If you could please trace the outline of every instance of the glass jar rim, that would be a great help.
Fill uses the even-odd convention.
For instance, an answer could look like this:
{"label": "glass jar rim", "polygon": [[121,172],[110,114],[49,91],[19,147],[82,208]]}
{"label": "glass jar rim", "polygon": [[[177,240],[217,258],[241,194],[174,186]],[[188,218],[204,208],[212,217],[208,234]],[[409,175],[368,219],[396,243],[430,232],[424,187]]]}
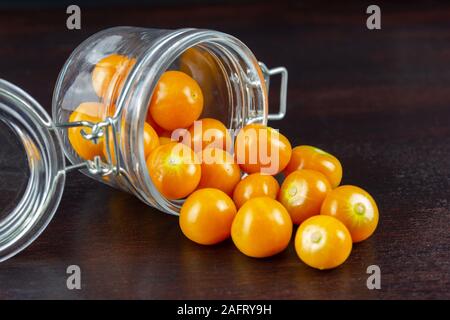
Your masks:
{"label": "glass jar rim", "polygon": [[14,132],[23,145],[27,158],[30,172],[27,186],[19,202],[5,218],[0,221],[0,262],[10,258],[24,249],[34,241],[43,231],[51,220],[60,202],[65,184],[65,160],[62,148],[61,138],[54,124],[49,115],[41,105],[28,94],[16,86],[0,78],[0,114],[2,119]]}
{"label": "glass jar rim", "polygon": [[[130,101],[139,102],[134,104],[129,123],[131,124],[128,136],[130,141],[131,150],[138,150],[135,160],[137,163],[136,167],[142,173],[142,168],[146,168],[146,161],[143,148],[143,137],[139,133],[143,131],[144,124],[148,110],[148,105],[159,78],[182,53],[188,49],[197,45],[207,43],[215,44],[219,50],[234,52],[237,57],[241,58],[246,68],[257,75],[259,86],[259,93],[262,97],[263,110],[262,123],[267,123],[268,107],[268,99],[264,76],[258,61],[248,47],[238,39],[228,34],[212,30],[186,28],[188,29],[177,29],[158,39],[135,64],[125,82],[121,93],[118,98],[116,114],[120,112]],[[143,174],[136,174],[135,179],[140,183],[140,188],[136,188],[137,196],[142,200],[169,214],[177,215],[183,200],[167,200],[154,186],[147,171]],[[245,92],[244,88],[240,89]]]}

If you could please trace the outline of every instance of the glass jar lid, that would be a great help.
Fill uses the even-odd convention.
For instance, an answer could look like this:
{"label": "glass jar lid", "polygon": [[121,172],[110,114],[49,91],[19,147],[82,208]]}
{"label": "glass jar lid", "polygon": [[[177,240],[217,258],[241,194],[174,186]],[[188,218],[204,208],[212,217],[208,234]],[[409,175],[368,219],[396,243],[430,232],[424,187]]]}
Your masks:
{"label": "glass jar lid", "polygon": [[[12,134],[8,135],[7,139],[16,139],[15,143],[21,146],[16,153],[21,149],[25,153],[24,157],[25,169],[28,173],[21,196],[17,197],[17,200],[11,199],[12,205],[2,206],[0,213],[0,262],[6,260],[24,249],[34,241],[46,227],[52,218],[59,204],[64,188],[66,170],[61,138],[50,116],[38,102],[25,92],[16,86],[0,78],[0,124],[4,130],[9,130]],[[2,177],[14,177],[14,171],[19,168],[11,164],[15,158],[3,153],[10,152],[6,146],[0,157],[0,166]]]}

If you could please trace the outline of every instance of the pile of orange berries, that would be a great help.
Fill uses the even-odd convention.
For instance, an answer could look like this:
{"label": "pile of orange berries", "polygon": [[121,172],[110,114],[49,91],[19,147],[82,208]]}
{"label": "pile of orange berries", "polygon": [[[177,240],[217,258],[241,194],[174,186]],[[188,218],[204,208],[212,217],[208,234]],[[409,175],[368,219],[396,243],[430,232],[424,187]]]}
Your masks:
{"label": "pile of orange berries", "polygon": [[[301,260],[311,267],[325,269],[337,267],[347,259],[352,249],[352,244],[367,239],[376,229],[378,222],[378,208],[373,198],[363,189],[351,185],[339,186],[342,178],[342,166],[336,157],[317,148],[303,145],[292,148],[287,138],[274,129],[260,124],[250,124],[238,131],[232,148],[232,138],[225,125],[218,120],[210,118],[199,119],[202,113],[204,101],[201,86],[189,75],[179,71],[166,71],[159,80],[149,105],[149,110],[144,128],[144,152],[150,177],[154,185],[166,199],[185,199],[180,211],[179,222],[182,231],[187,238],[199,244],[212,245],[230,238],[241,252],[249,256],[261,258],[277,254],[287,247],[292,237],[293,225],[299,225],[295,237],[295,249]],[[110,102],[118,97],[123,81],[134,64],[133,59],[114,54],[99,61],[92,72],[93,88],[99,97]],[[106,157],[104,144],[101,140],[98,144],[84,139],[79,135],[80,128],[70,128],[69,139],[74,149],[82,158],[90,159],[96,156]],[[70,121],[99,121],[110,113],[103,103],[83,103],[71,114]],[[275,177],[283,180],[281,187]]]}

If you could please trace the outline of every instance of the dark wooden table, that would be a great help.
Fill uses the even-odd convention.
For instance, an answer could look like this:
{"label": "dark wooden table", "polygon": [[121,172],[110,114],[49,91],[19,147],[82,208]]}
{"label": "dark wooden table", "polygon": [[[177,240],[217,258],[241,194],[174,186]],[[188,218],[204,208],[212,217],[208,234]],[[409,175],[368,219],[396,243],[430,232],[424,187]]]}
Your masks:
{"label": "dark wooden table", "polygon": [[[65,8],[12,10],[2,9],[0,13],[0,77],[19,85],[50,110],[52,92],[59,70],[72,50],[89,35],[110,26],[125,25],[171,28],[190,26],[220,30],[237,36],[249,46],[260,60],[270,66],[285,65],[289,71],[288,118],[272,124],[290,137],[293,144],[311,144],[332,152],[342,161],[345,173],[343,183],[359,185],[368,190],[378,202],[381,220],[378,229],[371,239],[356,246],[346,264],[334,270],[322,272],[309,268],[298,259],[292,245],[284,252],[270,259],[251,259],[238,252],[230,241],[214,247],[201,247],[187,240],[179,230],[177,218],[148,207],[132,196],[98,183],[78,173],[70,173],[61,203],[55,217],[44,233],[25,251],[0,265],[0,298],[59,298],[80,299],[101,298],[202,299],[225,298],[288,299],[371,299],[450,298],[450,6],[442,2],[378,3],[382,10],[382,30],[370,31],[366,28],[366,4],[358,1],[342,5],[317,2],[299,4],[278,2],[274,3],[198,6],[82,8],[82,30],[67,31]],[[80,265],[82,272],[82,291],[66,289],[66,267],[72,264]],[[381,290],[368,290],[366,268],[374,263],[381,268]],[[2,172],[2,179],[11,180],[15,172]],[[1,204],[7,205],[10,195],[1,193]]]}

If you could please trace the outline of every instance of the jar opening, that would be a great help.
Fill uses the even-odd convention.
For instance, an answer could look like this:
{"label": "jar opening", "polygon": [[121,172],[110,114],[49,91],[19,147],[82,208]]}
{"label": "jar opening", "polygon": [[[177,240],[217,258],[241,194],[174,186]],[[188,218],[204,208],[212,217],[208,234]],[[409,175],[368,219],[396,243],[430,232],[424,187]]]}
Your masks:
{"label": "jar opening", "polygon": [[248,48],[235,37],[215,31],[187,29],[176,31],[148,50],[147,54],[135,65],[124,86],[126,94],[118,99],[118,108],[125,112],[122,116],[122,120],[129,125],[127,133],[128,138],[125,147],[131,152],[124,152],[130,159],[125,159],[124,163],[135,164],[130,168],[133,173],[133,180],[138,181],[137,196],[146,202],[166,212],[177,215],[184,200],[171,201],[161,196],[154,186],[147,171],[146,160],[144,156],[142,132],[152,94],[158,80],[163,73],[168,70],[178,70],[187,73],[199,83],[205,98],[203,112],[200,118],[211,117],[222,121],[233,133],[248,123],[265,123],[267,114],[267,95],[263,76],[256,59]]}

